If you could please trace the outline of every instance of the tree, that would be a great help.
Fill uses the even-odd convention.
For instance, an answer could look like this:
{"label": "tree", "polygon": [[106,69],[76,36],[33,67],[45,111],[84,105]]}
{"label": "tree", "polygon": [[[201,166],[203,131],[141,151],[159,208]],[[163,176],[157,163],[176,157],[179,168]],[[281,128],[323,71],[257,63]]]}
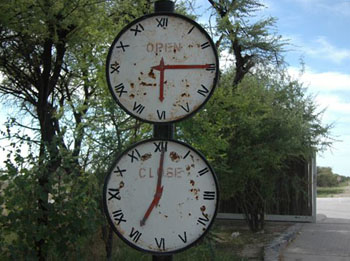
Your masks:
{"label": "tree", "polygon": [[219,87],[205,109],[193,118],[191,122],[187,122],[182,125],[183,138],[199,147],[209,158],[218,174],[224,200],[233,198],[244,214],[252,231],[257,231],[263,229],[267,203],[273,202],[276,188],[276,182],[281,176],[286,175],[286,165],[289,160],[301,158],[308,159],[317,150],[328,144],[327,138],[330,126],[323,126],[320,122],[320,116],[311,97],[305,96],[301,84],[279,74],[261,75],[246,76],[236,88],[232,90],[232,80],[235,76],[234,71],[223,73]]}
{"label": "tree", "polygon": [[255,71],[259,66],[282,66],[283,62],[282,49],[285,44],[279,35],[270,30],[274,27],[275,22],[274,18],[263,19],[252,22],[254,13],[264,6],[257,0],[208,0],[212,7],[212,10],[216,18],[217,25],[215,34],[219,37],[216,44],[222,50],[226,50],[234,56],[235,66],[235,73],[231,83],[235,86],[242,81],[246,74],[250,72],[255,67]]}
{"label": "tree", "polygon": [[338,179],[338,175],[334,174],[331,167],[317,167],[317,186],[324,187],[331,187],[336,186],[339,184]]}
{"label": "tree", "polygon": [[209,28],[217,38],[216,44],[222,56],[226,51],[233,56],[234,66],[222,74],[220,85],[212,99],[204,110],[190,121],[182,125],[181,133],[183,138],[195,144],[209,156],[217,171],[222,185],[224,198],[233,197],[241,207],[252,230],[256,231],[262,229],[264,224],[264,214],[266,210],[266,202],[273,200],[274,189],[276,178],[284,172],[290,160],[308,159],[313,152],[329,144],[328,134],[331,126],[322,126],[320,119],[322,112],[317,112],[312,97],[306,97],[302,86],[299,82],[290,80],[284,68],[285,64],[283,60],[283,48],[286,43],[281,38],[273,29],[275,24],[275,18],[257,19],[253,14],[264,6],[258,0],[208,0],[211,5],[212,15],[216,18],[215,23],[209,22]]}
{"label": "tree", "polygon": [[[124,24],[145,13],[150,11],[151,1],[94,1],[88,0],[74,1],[32,1],[20,0],[18,1],[2,1],[0,5],[0,70],[4,78],[0,86],[0,96],[19,108],[22,118],[11,117],[8,122],[6,131],[1,133],[10,139],[14,148],[12,156],[8,155],[6,173],[1,178],[10,182],[2,197],[9,215],[1,217],[2,240],[5,244],[2,253],[15,259],[36,258],[40,260],[66,258],[72,248],[79,254],[79,242],[86,241],[103,219],[98,210],[100,184],[97,176],[92,175],[91,163],[98,161],[94,149],[102,132],[111,130],[108,126],[133,129],[137,134],[141,124],[134,121],[130,123],[130,119],[123,114],[103,115],[107,111],[100,108],[106,103],[106,99],[101,99],[101,95],[105,95],[104,64],[107,49],[116,33]],[[102,122],[94,119],[94,115],[113,121],[101,131],[98,125]],[[114,151],[120,149],[128,138],[121,139],[120,132],[117,140],[121,143],[113,147]],[[24,157],[20,152],[25,143],[30,153]],[[13,242],[7,242],[2,236],[14,237]],[[20,130],[27,129],[29,134],[23,135]],[[113,150],[107,153],[112,154]]]}

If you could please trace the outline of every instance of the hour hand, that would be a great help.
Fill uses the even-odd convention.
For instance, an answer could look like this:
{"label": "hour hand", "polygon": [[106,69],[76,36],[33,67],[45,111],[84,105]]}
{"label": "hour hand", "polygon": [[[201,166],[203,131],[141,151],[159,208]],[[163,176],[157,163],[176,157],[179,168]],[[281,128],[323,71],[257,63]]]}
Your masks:
{"label": "hour hand", "polygon": [[162,102],[164,99],[164,68],[164,61],[162,57],[160,63],[160,64],[156,66],[151,67],[152,69],[160,71],[160,75],[159,88],[159,100]]}

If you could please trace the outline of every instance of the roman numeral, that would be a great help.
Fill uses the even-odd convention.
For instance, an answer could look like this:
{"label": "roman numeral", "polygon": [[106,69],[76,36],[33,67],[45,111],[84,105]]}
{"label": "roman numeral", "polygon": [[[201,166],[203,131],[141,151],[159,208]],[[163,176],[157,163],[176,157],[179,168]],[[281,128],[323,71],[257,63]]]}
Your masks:
{"label": "roman numeral", "polygon": [[203,198],[205,200],[214,200],[215,198],[215,191],[204,191]]}
{"label": "roman numeral", "polygon": [[130,154],[127,155],[131,158],[131,163],[133,163],[135,159],[137,161],[139,160],[141,156],[137,149],[133,150],[132,150]]}
{"label": "roman numeral", "polygon": [[119,189],[109,188],[108,190],[108,194],[111,196],[107,199],[110,200],[114,198],[118,200],[122,199],[121,198],[119,194],[120,194],[120,193]]}
{"label": "roman numeral", "polygon": [[153,143],[156,147],[154,152],[158,152],[159,150],[159,152],[163,151],[167,151],[167,142],[165,142],[161,141],[157,143],[155,142]]}
{"label": "roman numeral", "polygon": [[202,214],[203,217],[199,217],[197,221],[199,223],[203,225],[204,226],[206,226],[209,221],[208,215],[203,213]]}
{"label": "roman numeral", "polygon": [[110,68],[112,69],[111,73],[117,72],[118,74],[119,72],[120,66],[118,62],[113,63],[115,64],[111,64]]}
{"label": "roman numeral", "polygon": [[215,71],[216,69],[216,65],[214,64],[209,64],[209,66],[205,69],[208,71]]}
{"label": "roman numeral", "polygon": [[155,240],[156,244],[159,249],[165,250],[165,240],[166,239],[162,238],[160,240],[159,242],[157,238],[155,238]]}
{"label": "roman numeral", "polygon": [[202,89],[197,90],[197,94],[198,93],[203,96],[206,97],[209,92],[209,91],[202,83],[201,85]]}
{"label": "roman numeral", "polygon": [[190,153],[190,149],[185,155],[183,158],[184,159],[186,159]]}
{"label": "roman numeral", "polygon": [[188,102],[186,102],[186,107],[182,105],[179,106],[188,113],[190,110]]}
{"label": "roman numeral", "polygon": [[166,112],[165,111],[159,112],[161,111],[157,110],[157,114],[159,119],[161,120],[164,119],[165,121],[166,116]]}
{"label": "roman numeral", "polygon": [[122,48],[123,52],[125,52],[125,48],[128,47],[130,47],[130,45],[123,45],[122,41],[120,41],[120,45],[115,47],[118,48]]}
{"label": "roman numeral", "polygon": [[141,237],[142,233],[141,233],[133,227],[132,228],[132,229],[129,235],[130,238],[136,243],[139,239]]}
{"label": "roman numeral", "polygon": [[187,238],[186,231],[185,231],[183,236],[179,234],[178,233],[178,237],[182,240],[183,243],[187,243]]}
{"label": "roman numeral", "polygon": [[117,168],[117,169],[112,172],[115,173],[120,173],[116,175],[119,176],[123,177],[123,172],[127,171],[125,170],[127,169],[123,169],[121,170],[118,165]]}
{"label": "roman numeral", "polygon": [[122,222],[126,222],[125,218],[124,220],[123,217],[124,219],[124,213],[123,215],[122,210],[119,210],[115,211],[112,213],[113,217],[114,220],[119,222],[116,224],[118,225]]}
{"label": "roman numeral", "polygon": [[195,27],[194,25],[188,32],[189,35],[193,30]]}
{"label": "roman numeral", "polygon": [[120,84],[114,87],[115,92],[119,94],[119,97],[121,97],[123,93],[127,93],[128,92],[123,89],[125,88],[123,84],[123,83]]}
{"label": "roman numeral", "polygon": [[135,102],[134,101],[133,111],[136,111],[136,113],[141,114],[143,111],[145,107],[146,106],[141,105],[143,104],[138,104]]}
{"label": "roman numeral", "polygon": [[168,23],[168,18],[159,18],[161,19],[156,18],[157,23],[158,21],[157,27],[163,27],[163,28],[167,27]]}
{"label": "roman numeral", "polygon": [[144,28],[141,23],[137,24],[135,28],[132,28],[129,30],[134,32],[134,36],[135,36],[139,33],[145,30],[144,29]]}
{"label": "roman numeral", "polygon": [[210,43],[208,42],[204,42],[206,43],[201,44],[201,49],[204,49],[210,46]]}
{"label": "roman numeral", "polygon": [[209,172],[209,170],[206,166],[205,168],[199,171],[198,172],[199,175],[201,176]]}

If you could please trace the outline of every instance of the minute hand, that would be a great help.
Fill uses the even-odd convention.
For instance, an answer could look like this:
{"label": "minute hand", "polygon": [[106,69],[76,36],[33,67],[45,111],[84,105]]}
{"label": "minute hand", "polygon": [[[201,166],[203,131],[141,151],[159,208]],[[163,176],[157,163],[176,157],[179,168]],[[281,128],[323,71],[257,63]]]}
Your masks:
{"label": "minute hand", "polygon": [[206,69],[210,68],[210,64],[205,64],[201,65],[164,65],[164,69]]}

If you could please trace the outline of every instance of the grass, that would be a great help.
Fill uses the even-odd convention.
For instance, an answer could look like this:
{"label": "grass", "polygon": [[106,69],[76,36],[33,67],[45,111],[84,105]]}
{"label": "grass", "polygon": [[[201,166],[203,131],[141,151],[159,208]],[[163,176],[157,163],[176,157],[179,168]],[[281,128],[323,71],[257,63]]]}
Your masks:
{"label": "grass", "polygon": [[[263,260],[263,246],[276,237],[276,233],[285,230],[288,225],[286,224],[273,224],[267,225],[264,233],[251,233],[244,221],[237,221],[217,220],[211,231],[200,244],[183,252],[173,255],[173,261],[208,261],[206,260],[235,261]],[[147,261],[151,261],[153,257],[149,254],[146,254],[133,249],[120,240],[120,238],[114,237],[113,256],[112,260],[135,261],[133,260]],[[239,232],[239,236],[235,237],[230,236],[234,232]],[[103,249],[100,249],[99,254],[103,253]],[[93,260],[100,260],[98,257]]]}
{"label": "grass", "polygon": [[323,198],[326,197],[333,197],[338,195],[344,193],[348,184],[346,181],[345,183],[338,185],[340,186],[332,187],[317,187],[317,197]]}
{"label": "grass", "polygon": [[[225,237],[225,239],[220,241],[221,240],[217,238],[218,228],[214,228],[210,234],[206,236],[204,240],[194,247],[183,252],[174,255],[172,260],[179,261],[204,261],[208,260],[237,261],[249,260],[239,257],[232,247],[237,248],[233,245],[237,245],[241,246],[245,242],[239,242],[243,239],[236,240],[232,239],[227,240],[225,235],[219,237],[221,238]],[[113,257],[113,260],[119,260],[132,261],[136,260],[145,261],[151,261],[153,257],[149,254],[145,254],[131,248],[122,242],[117,238],[115,238],[116,246]]]}
{"label": "grass", "polygon": [[323,198],[326,197],[333,197],[344,192],[345,188],[343,187],[320,187],[318,188],[317,189],[317,197]]}
{"label": "grass", "polygon": [[[263,247],[292,224],[280,222],[266,222],[264,231],[259,233],[252,233],[247,226],[245,221],[241,220],[216,220],[214,226],[202,241],[197,245],[183,252],[173,255],[173,261],[210,261],[214,260],[227,261],[236,261],[263,260]],[[106,260],[105,246],[102,240],[101,230],[89,240],[83,250],[72,253],[67,260],[75,260],[98,261]],[[151,261],[153,256],[135,250],[127,245],[114,234],[113,243],[113,251],[111,261]],[[57,260],[52,257],[47,260]],[[233,232],[237,236],[232,236]],[[1,261],[3,256],[0,254]],[[4,260],[10,260],[5,258]]]}

